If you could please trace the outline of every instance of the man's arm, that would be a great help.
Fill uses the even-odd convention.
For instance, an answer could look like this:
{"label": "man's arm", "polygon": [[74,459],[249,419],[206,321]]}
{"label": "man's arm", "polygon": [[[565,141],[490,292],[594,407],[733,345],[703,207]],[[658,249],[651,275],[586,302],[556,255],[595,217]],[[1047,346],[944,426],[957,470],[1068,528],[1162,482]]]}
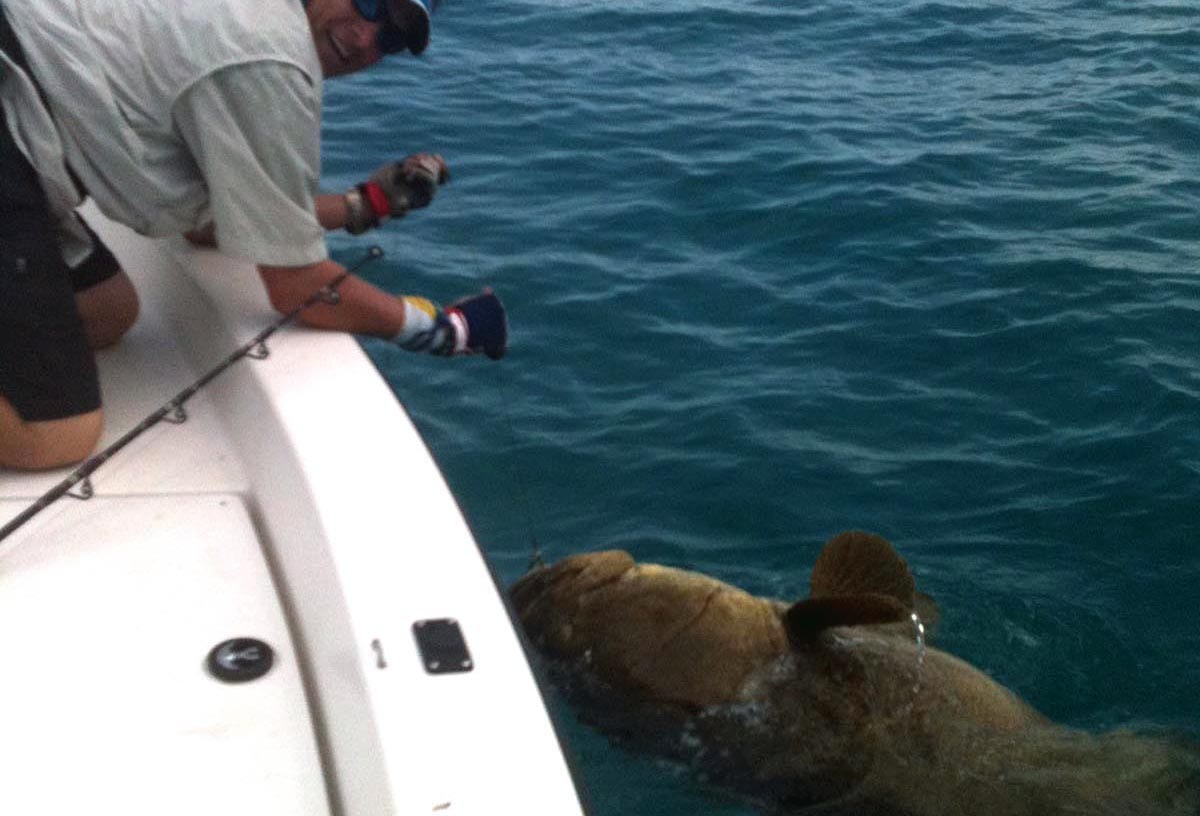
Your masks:
{"label": "man's arm", "polygon": [[319,193],[314,198],[317,220],[326,231],[332,231],[344,228],[348,222],[348,207],[345,196],[341,194]]}
{"label": "man's arm", "polygon": [[[373,218],[376,226],[384,217],[400,217],[410,210],[428,205],[438,186],[448,180],[449,174],[444,158],[436,154],[422,153],[411,155],[402,161],[385,165],[376,171],[375,176],[390,176],[395,180],[381,190],[389,203],[390,210],[386,215]],[[347,194],[319,193],[314,196],[314,207],[317,221],[326,232],[351,227],[354,213]],[[202,228],[185,234],[188,239],[199,246],[217,246],[215,229],[211,223]],[[351,193],[359,192],[356,187]]]}
{"label": "man's arm", "polygon": [[[175,103],[175,120],[205,180],[222,250],[256,262],[272,306],[288,314],[345,272],[341,265],[327,258],[324,229],[355,223],[356,196],[314,196],[319,164],[319,103],[302,74],[283,65],[253,63],[226,68],[195,84]],[[490,291],[443,309],[425,298],[392,295],[352,276],[339,285],[339,305],[317,305],[301,313],[306,325],[387,338],[408,350],[447,355],[481,352],[496,360],[504,354],[507,343],[507,323],[502,303]],[[439,158],[436,163],[415,174],[404,167],[407,161],[387,164],[353,191],[370,202],[371,211],[356,222],[369,227],[425,204],[437,183],[444,167]]]}
{"label": "man's arm", "polygon": [[[314,206],[317,219],[323,230],[330,231],[344,228],[348,222],[348,207],[344,195],[322,193],[315,196]],[[211,221],[201,227],[184,233],[185,238],[195,245],[208,248],[218,248],[215,226]]]}
{"label": "man's arm", "polygon": [[[317,304],[300,312],[299,320],[310,327],[373,335],[390,340],[409,351],[422,351],[444,356],[480,353],[496,361],[506,354],[508,335],[506,312],[498,297],[489,289],[478,295],[458,301],[444,309],[423,298],[411,296],[394,296],[352,275],[338,285],[339,302],[335,305]],[[313,295],[345,273],[344,267],[333,261],[327,260],[300,267],[259,266],[259,272],[272,305],[280,312],[289,313],[308,301]]]}
{"label": "man's arm", "polygon": [[[376,336],[390,339],[400,334],[405,326],[405,307],[403,298],[394,296],[351,274],[337,289],[340,299],[337,305],[316,305],[301,313],[299,320],[308,326]],[[259,266],[259,272],[273,307],[281,313],[289,312],[302,304],[316,292],[346,271],[340,264],[331,260],[324,260],[311,265],[296,267]]]}

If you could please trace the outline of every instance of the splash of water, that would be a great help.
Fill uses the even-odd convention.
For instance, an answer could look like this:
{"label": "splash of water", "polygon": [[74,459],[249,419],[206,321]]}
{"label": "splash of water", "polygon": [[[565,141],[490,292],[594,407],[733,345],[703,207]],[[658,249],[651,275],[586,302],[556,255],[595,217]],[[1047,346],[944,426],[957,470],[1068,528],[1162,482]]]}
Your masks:
{"label": "splash of water", "polygon": [[926,654],[926,632],[924,624],[917,612],[913,611],[910,615],[910,619],[913,625],[914,636],[917,647],[917,660],[914,678],[913,693],[914,697],[919,693],[921,677]]}
{"label": "splash of water", "polygon": [[910,614],[910,622],[912,623],[914,640],[917,646],[917,656],[913,678],[913,683],[910,700],[900,709],[900,716],[905,717],[911,714],[921,690],[921,680],[926,654],[926,630],[923,622],[917,613],[913,610]]}

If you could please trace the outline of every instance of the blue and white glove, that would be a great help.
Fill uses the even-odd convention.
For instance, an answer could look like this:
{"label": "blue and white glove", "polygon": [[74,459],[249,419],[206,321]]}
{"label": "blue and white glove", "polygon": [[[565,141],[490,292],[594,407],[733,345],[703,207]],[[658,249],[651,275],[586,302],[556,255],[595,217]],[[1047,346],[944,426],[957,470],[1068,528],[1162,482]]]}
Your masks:
{"label": "blue and white glove", "polygon": [[458,301],[443,309],[425,298],[404,296],[405,326],[393,339],[401,348],[444,356],[456,356],[482,353],[492,360],[500,360],[506,353],[508,336],[506,311],[501,301],[490,288],[481,293]]}

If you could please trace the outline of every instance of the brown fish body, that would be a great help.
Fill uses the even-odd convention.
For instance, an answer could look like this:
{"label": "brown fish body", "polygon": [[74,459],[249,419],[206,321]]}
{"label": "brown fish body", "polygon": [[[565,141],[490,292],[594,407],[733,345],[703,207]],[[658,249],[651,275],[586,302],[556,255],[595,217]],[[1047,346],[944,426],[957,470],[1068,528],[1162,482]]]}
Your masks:
{"label": "brown fish body", "polygon": [[[1059,813],[1198,815],[1200,762],[1180,769],[1179,756],[1159,744],[1132,741],[1120,747],[1140,756],[1157,756],[1144,773],[1165,783],[1165,790],[1111,788],[1113,774],[1101,763],[1086,771],[1070,770],[1086,755],[1120,766],[1129,760],[1119,750],[1099,751],[1095,738],[1055,726],[1010,691],[965,661],[917,641],[912,613],[931,621],[938,615],[931,600],[917,593],[906,564],[882,538],[854,532],[832,539],[814,567],[811,597],[793,605],[757,597],[700,573],[636,562],[625,552],[615,551],[573,556],[522,578],[511,591],[516,612],[538,650],[588,682],[578,686],[598,709],[589,718],[601,729],[652,742],[661,752],[693,763],[709,777],[766,797],[785,812],[800,812],[819,803],[823,813],[1009,816]],[[1072,796],[1069,810],[1055,796]],[[1061,771],[1042,767],[1049,756]]]}

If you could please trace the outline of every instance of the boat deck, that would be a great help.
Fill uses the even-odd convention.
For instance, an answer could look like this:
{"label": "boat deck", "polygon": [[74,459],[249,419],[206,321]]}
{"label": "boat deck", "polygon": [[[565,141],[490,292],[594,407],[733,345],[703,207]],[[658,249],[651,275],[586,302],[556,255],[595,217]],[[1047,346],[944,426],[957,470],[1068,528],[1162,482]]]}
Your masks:
{"label": "boat deck", "polygon": [[[268,340],[269,358],[239,362],[186,404],[186,422],[161,422],[104,464],[92,477],[93,499],[64,497],[0,544],[0,765],[0,813],[345,814],[472,813],[577,814],[583,811],[567,764],[494,579],[425,445],[391,392],[350,337],[289,327]],[[90,215],[135,281],[144,304],[140,322],[118,346],[99,355],[108,445],[275,319],[249,266],[175,242],[148,242]],[[215,645],[234,637],[256,637],[274,649],[275,663],[265,677],[241,683],[222,683],[204,665]],[[0,524],[10,520],[70,471],[36,474],[0,471]],[[415,633],[460,631],[471,660],[462,666],[435,665],[448,643],[443,637],[421,644]],[[448,629],[424,627],[430,621],[453,620]]]}
{"label": "boat deck", "polygon": [[[5,813],[219,813],[320,814],[330,812],[319,756],[287,625],[246,508],[237,494],[208,493],[183,496],[98,497],[88,502],[88,513],[59,513],[4,552],[0,597],[0,654],[4,654],[0,701],[0,763],[6,769],[0,799]],[[217,682],[202,669],[209,650],[230,637],[251,634],[271,645],[277,655],[272,670],[260,680],[236,685]]]}

